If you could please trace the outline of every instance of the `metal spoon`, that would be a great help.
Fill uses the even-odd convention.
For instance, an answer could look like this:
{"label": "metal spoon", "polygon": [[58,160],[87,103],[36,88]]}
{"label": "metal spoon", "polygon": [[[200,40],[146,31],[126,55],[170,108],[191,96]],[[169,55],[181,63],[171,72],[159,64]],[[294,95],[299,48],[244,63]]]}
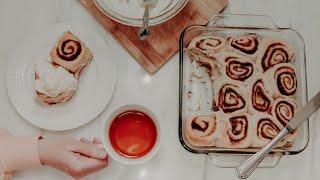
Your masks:
{"label": "metal spoon", "polygon": [[139,30],[139,35],[138,33],[140,40],[142,40],[146,39],[149,34],[149,8],[153,3],[156,0],[143,0],[143,7],[145,7],[145,9],[143,17],[143,21],[142,25]]}

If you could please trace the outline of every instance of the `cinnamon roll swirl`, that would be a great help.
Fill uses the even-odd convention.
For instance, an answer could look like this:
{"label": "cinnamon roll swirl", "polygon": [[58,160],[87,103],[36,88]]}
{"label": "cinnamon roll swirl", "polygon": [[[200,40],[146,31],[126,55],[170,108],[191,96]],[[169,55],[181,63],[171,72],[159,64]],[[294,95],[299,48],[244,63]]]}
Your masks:
{"label": "cinnamon roll swirl", "polygon": [[292,119],[297,111],[297,105],[295,100],[290,98],[279,98],[275,100],[272,110],[272,115],[278,119],[280,123],[284,126]]}
{"label": "cinnamon roll swirl", "polygon": [[195,116],[190,119],[186,120],[186,130],[187,130],[185,135],[189,143],[194,146],[214,146],[216,141],[217,133],[217,116],[215,115],[203,115],[199,116]]}
{"label": "cinnamon roll swirl", "polygon": [[262,79],[263,78],[260,78],[254,82],[252,86],[251,93],[251,102],[253,109],[258,111],[263,112],[270,113],[273,99],[272,100],[272,96],[269,93],[265,87],[266,85]]}
{"label": "cinnamon roll swirl", "polygon": [[258,35],[253,33],[234,37],[227,37],[226,41],[229,46],[229,50],[233,50],[242,54],[247,55],[251,55],[256,54],[257,50],[258,52],[259,42]]}
{"label": "cinnamon roll swirl", "polygon": [[266,71],[272,67],[278,64],[283,63],[288,63],[293,61],[294,53],[293,49],[286,41],[279,39],[273,39],[271,40],[265,40],[267,41],[263,43],[264,48],[264,52],[261,58],[261,64],[263,71]]}
{"label": "cinnamon roll swirl", "polygon": [[269,139],[270,140],[274,138],[280,131],[281,130],[271,119],[267,118],[263,118],[259,120],[257,126],[258,129],[257,134],[259,138]]}
{"label": "cinnamon roll swirl", "polygon": [[89,64],[93,57],[91,52],[88,47],[73,34],[69,31],[63,33],[57,42],[54,48],[51,50],[50,55],[53,63],[61,66],[68,70],[75,75],[78,79],[81,73],[86,66],[88,64]]}
{"label": "cinnamon roll swirl", "polygon": [[227,130],[226,130],[228,141],[229,142],[227,147],[238,148],[245,148],[251,146],[251,122],[250,124],[249,119],[250,118],[248,115],[244,114],[242,115],[241,114],[237,115],[231,116],[227,118]]}
{"label": "cinnamon roll swirl", "polygon": [[230,78],[234,80],[240,81],[244,81],[248,79],[253,76],[254,70],[254,64],[247,58],[243,56],[234,55],[232,54],[227,54],[225,58],[225,69],[226,75]]}
{"label": "cinnamon roll swirl", "polygon": [[268,80],[269,85],[270,83],[270,91],[274,93],[275,98],[277,98],[283,95],[286,96],[294,96],[297,90],[297,78],[296,76],[295,69],[291,64],[287,63],[282,63],[277,65],[276,65],[271,69],[267,72],[266,77]]}
{"label": "cinnamon roll swirl", "polygon": [[225,47],[225,41],[223,38],[216,36],[211,36],[207,35],[205,36],[200,36],[196,37],[189,43],[188,48],[190,50],[197,50],[201,52],[206,55],[211,56],[211,55],[220,51]]}
{"label": "cinnamon roll swirl", "polygon": [[222,83],[213,88],[216,89],[216,93],[215,98],[217,99],[218,105],[224,113],[228,114],[236,112],[247,112],[247,104],[246,100],[247,100],[246,88],[238,83],[232,81],[229,81],[225,82],[220,82]]}
{"label": "cinnamon roll swirl", "polygon": [[[255,127],[253,133],[255,134],[254,138],[255,137],[252,144],[252,147],[256,147],[259,148],[265,146],[270,141],[280,132],[283,127],[273,116],[265,114],[260,113],[256,113],[253,121],[255,122]],[[278,145],[281,146],[283,145]]]}

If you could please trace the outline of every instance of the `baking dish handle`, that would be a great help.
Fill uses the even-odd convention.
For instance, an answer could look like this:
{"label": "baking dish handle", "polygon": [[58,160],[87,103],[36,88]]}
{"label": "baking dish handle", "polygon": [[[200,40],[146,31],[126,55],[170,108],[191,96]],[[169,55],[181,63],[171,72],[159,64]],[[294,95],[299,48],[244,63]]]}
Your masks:
{"label": "baking dish handle", "polygon": [[[214,165],[218,167],[225,168],[235,168],[239,166],[240,164],[248,158],[251,156],[249,155],[242,155],[232,154],[234,155],[228,154],[208,154],[209,159],[208,163],[212,163]],[[274,155],[269,155],[262,161],[258,167],[259,168],[271,168],[276,167],[280,160],[283,155],[284,154],[272,154]]]}
{"label": "baking dish handle", "polygon": [[211,21],[209,21],[208,26],[218,27],[233,28],[245,28],[264,29],[279,29],[279,27],[278,27],[270,16],[262,15],[239,14],[217,14],[217,15],[213,17]]}

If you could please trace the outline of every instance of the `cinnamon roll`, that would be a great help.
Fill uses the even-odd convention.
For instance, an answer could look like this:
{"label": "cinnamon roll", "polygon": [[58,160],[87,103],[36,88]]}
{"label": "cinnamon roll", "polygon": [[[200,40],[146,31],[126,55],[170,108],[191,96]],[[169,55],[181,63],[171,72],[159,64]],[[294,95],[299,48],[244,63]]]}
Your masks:
{"label": "cinnamon roll", "polygon": [[221,139],[217,141],[217,146],[221,147],[236,148],[246,148],[251,146],[252,140],[251,130],[252,128],[252,124],[250,121],[250,117],[246,114],[234,114],[236,115],[228,116],[226,118],[226,129],[222,134],[222,135]]}
{"label": "cinnamon roll", "polygon": [[34,88],[37,96],[39,100],[45,103],[50,105],[59,103],[63,103],[71,99],[77,89],[78,84],[78,80],[69,72],[62,67],[58,65],[54,66],[47,60],[39,60],[35,65],[35,77]]}
{"label": "cinnamon roll", "polygon": [[249,59],[249,58],[243,56],[239,56],[234,54],[227,54],[225,57],[225,69],[226,75],[230,78],[234,80],[241,81],[245,81],[251,77],[252,77],[255,67],[254,69],[254,64]]}
{"label": "cinnamon roll", "polygon": [[283,63],[288,63],[293,61],[294,53],[293,49],[290,44],[285,41],[281,39],[272,39],[270,40],[268,39],[264,41],[263,46],[264,52],[261,58],[261,66],[263,71],[266,71],[272,67],[278,64]]}
{"label": "cinnamon roll", "polygon": [[225,82],[221,82],[221,83],[214,86],[215,92],[216,90],[215,98],[218,105],[224,113],[228,114],[236,112],[240,113],[241,112],[247,112],[247,104],[246,99],[247,101],[247,95],[246,88],[240,84],[236,82],[231,81],[227,81]]}
{"label": "cinnamon roll", "polygon": [[259,45],[259,38],[257,34],[251,33],[249,34],[239,36],[231,37],[232,36],[227,37],[226,41],[229,47],[228,49],[242,54],[243,55],[253,55],[257,53]]}
{"label": "cinnamon roll", "polygon": [[217,137],[217,127],[218,123],[217,116],[213,114],[214,115],[206,115],[194,116],[191,118],[186,120],[186,135],[185,133],[186,138],[191,145],[196,146],[214,146],[216,142]]}
{"label": "cinnamon roll", "polygon": [[39,100],[46,104],[51,105],[62,103],[69,101],[73,96],[74,95],[74,91],[72,91],[64,92],[55,97],[51,97],[41,92],[37,91],[36,90],[37,97],[38,95]]}
{"label": "cinnamon roll", "polygon": [[200,36],[196,37],[189,43],[188,48],[190,50],[197,50],[205,54],[206,55],[211,56],[211,55],[220,51],[225,47],[225,41],[223,38],[216,36],[204,35],[206,36]]}
{"label": "cinnamon roll", "polygon": [[254,117],[253,121],[255,124],[253,133],[254,135],[254,139],[252,145],[252,147],[255,147],[259,148],[264,146],[267,144],[280,132],[283,127],[273,116],[267,114],[261,113],[256,113]]}
{"label": "cinnamon roll", "polygon": [[93,56],[91,52],[88,47],[73,34],[69,31],[63,33],[57,42],[54,48],[51,50],[50,55],[54,64],[57,64],[63,67],[75,75],[76,78],[79,79],[79,77],[84,68],[89,64],[92,59]]}
{"label": "cinnamon roll", "polygon": [[295,100],[291,98],[279,98],[275,100],[272,110],[272,115],[278,119],[280,123],[284,126],[292,119],[297,111],[297,105]]}
{"label": "cinnamon roll", "polygon": [[255,81],[254,82],[252,86],[251,84],[251,104],[253,109],[257,111],[268,113],[272,112],[271,111],[272,104],[273,100],[271,95],[267,89],[265,87],[266,85],[262,78],[259,78]]}
{"label": "cinnamon roll", "polygon": [[283,95],[286,96],[294,96],[297,90],[297,79],[295,71],[295,69],[291,64],[287,63],[283,63],[276,65],[266,73],[265,79],[266,77],[269,84],[270,92],[274,93],[275,98],[277,98]]}

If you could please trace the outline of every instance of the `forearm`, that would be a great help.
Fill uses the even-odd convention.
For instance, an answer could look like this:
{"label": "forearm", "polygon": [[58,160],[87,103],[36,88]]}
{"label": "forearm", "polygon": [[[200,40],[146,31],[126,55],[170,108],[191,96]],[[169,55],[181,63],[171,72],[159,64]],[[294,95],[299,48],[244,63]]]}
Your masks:
{"label": "forearm", "polygon": [[12,171],[24,169],[30,167],[42,165],[39,159],[38,150],[38,142],[40,135],[28,136],[14,136],[9,133],[5,130],[4,129],[0,129],[0,171],[5,172],[12,172]]}

